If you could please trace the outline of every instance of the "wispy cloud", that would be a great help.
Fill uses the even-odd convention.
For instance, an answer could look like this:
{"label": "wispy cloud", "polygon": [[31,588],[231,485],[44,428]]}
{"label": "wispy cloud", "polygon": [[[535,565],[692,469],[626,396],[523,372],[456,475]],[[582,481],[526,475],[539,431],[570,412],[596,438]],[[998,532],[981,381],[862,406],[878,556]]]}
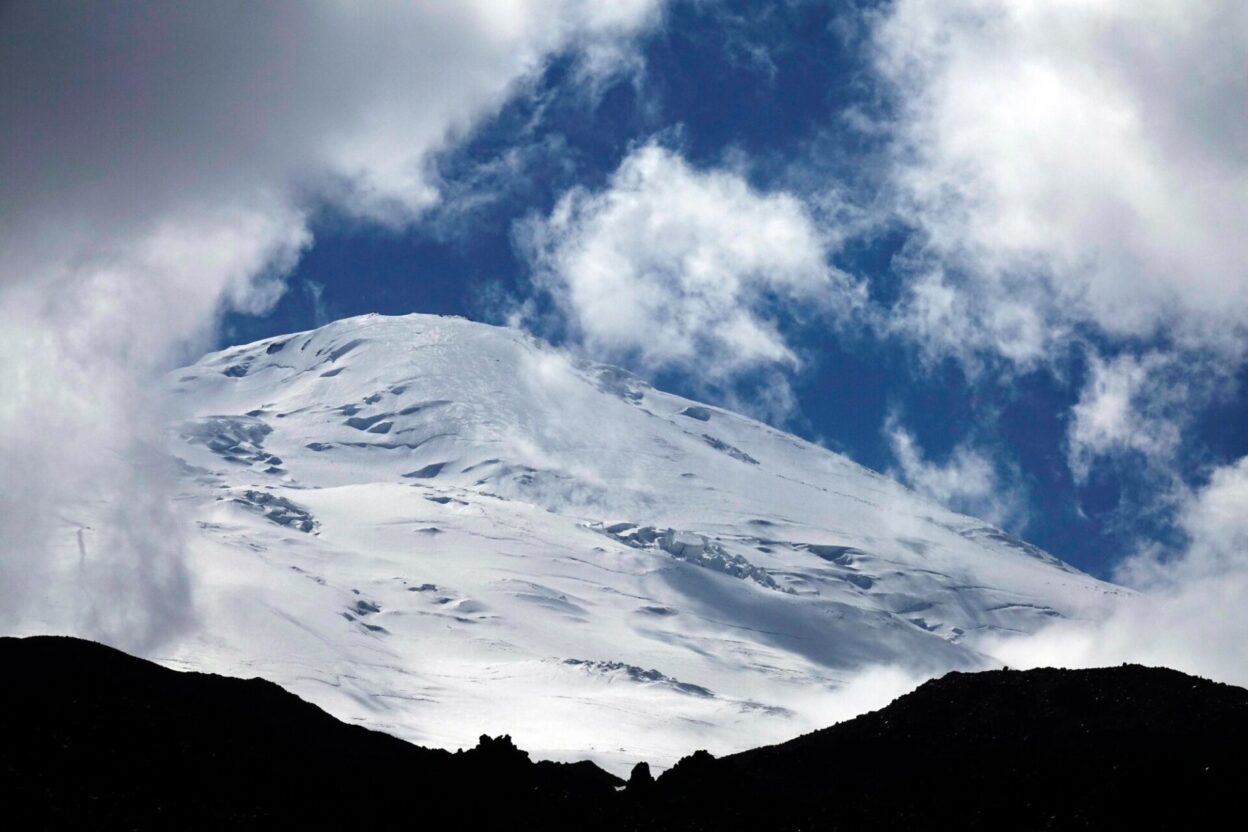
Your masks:
{"label": "wispy cloud", "polygon": [[1087,478],[1092,463],[1099,457],[1127,453],[1140,454],[1148,464],[1164,466],[1173,461],[1181,442],[1181,429],[1189,417],[1190,392],[1183,373],[1178,371],[1174,357],[1154,351],[1139,358],[1126,354],[1107,361],[1093,354],[1087,383],[1072,411],[1068,440],[1070,467],[1079,481]]}
{"label": "wispy cloud", "polygon": [[898,467],[891,473],[920,493],[952,509],[982,518],[1017,533],[1027,524],[1026,496],[1016,471],[1009,469],[1004,463],[999,449],[992,453],[977,449],[970,442],[962,442],[951,451],[943,462],[928,460],[913,434],[901,424],[897,414],[891,414],[885,423],[884,432]]}

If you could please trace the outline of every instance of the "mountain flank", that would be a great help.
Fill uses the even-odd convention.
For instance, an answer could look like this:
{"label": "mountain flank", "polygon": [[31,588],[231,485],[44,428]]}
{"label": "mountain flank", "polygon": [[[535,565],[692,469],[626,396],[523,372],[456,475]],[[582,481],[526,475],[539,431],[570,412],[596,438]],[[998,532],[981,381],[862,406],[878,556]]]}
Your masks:
{"label": "mountain flank", "polygon": [[[166,449],[178,460],[173,507],[186,533],[186,568],[196,576],[196,624],[166,657],[187,670],[267,678],[342,719],[440,748],[469,747],[484,730],[514,735],[536,757],[575,759],[582,750],[620,776],[641,758],[663,770],[703,744],[725,755],[817,730],[841,687],[865,667],[895,664],[926,676],[984,667],[983,645],[997,637],[1038,631],[1060,621],[1099,621],[1133,597],[982,520],[950,511],[842,455],[723,408],[664,392],[618,367],[590,362],[513,329],[430,315],[371,315],[215,352],[165,377]],[[107,555],[109,518],[100,504],[61,506],[65,564]]]}
{"label": "mountain flank", "polygon": [[524,829],[1030,829],[1115,828],[1134,823],[1147,828],[1205,828],[1236,810],[1247,770],[1243,755],[1248,733],[1248,691],[1168,670],[1135,666],[1089,670],[954,672],[921,687],[877,712],[784,743],[717,759],[698,751],[655,779],[640,765],[627,785],[590,763],[533,762],[506,737],[482,739],[476,748],[455,753],[424,748],[340,721],[269,682],[173,671],[92,642],[62,637],[0,638],[0,663],[7,675],[0,693],[0,787],[9,817],[43,828],[66,826],[143,829],[349,824],[352,828],[415,829],[448,822],[465,829],[499,825]]}

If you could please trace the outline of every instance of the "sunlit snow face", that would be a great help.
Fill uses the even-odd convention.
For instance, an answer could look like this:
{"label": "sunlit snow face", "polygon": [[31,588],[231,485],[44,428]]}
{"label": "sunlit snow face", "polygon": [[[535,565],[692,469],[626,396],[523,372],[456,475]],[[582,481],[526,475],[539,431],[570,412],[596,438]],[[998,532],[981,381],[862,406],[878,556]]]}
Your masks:
{"label": "sunlit snow face", "polygon": [[177,649],[180,660],[213,669],[256,668],[333,711],[437,746],[470,744],[481,731],[507,731],[540,756],[593,757],[621,772],[641,757],[663,766],[697,746],[725,752],[785,738],[882,702],[928,674],[984,662],[971,640],[989,633],[1032,632],[1055,620],[1100,616],[1120,592],[977,520],[954,514],[839,456],[732,412],[661,392],[624,370],[577,359],[512,329],[420,315],[395,318],[368,316],[213,354],[165,379],[179,410],[170,429],[171,450],[184,461],[180,503],[199,527],[189,546],[205,620]]}

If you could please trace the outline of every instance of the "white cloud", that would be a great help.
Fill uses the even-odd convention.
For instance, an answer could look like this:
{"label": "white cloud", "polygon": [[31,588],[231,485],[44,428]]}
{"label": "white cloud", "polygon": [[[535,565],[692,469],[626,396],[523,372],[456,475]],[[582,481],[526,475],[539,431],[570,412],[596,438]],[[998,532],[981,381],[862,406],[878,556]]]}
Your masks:
{"label": "white cloud", "polygon": [[1186,551],[1176,559],[1163,561],[1148,552],[1127,560],[1118,568],[1116,576],[1148,591],[1128,599],[1104,623],[1064,622],[1029,637],[1001,640],[979,645],[983,649],[1012,666],[1096,666],[1132,662],[1170,667],[1235,684],[1248,685],[1248,663],[1244,649],[1248,641],[1248,609],[1243,602],[1248,595],[1248,457],[1215,470],[1206,484],[1188,497],[1181,515],[1181,525],[1190,540]]}
{"label": "white cloud", "polygon": [[1189,489],[1180,474],[1185,430],[1199,411],[1225,389],[1248,344],[1248,132],[1241,104],[1248,96],[1248,6],[1238,0],[896,0],[881,14],[875,33],[876,66],[893,93],[891,195],[900,217],[920,230],[921,243],[905,253],[906,286],[890,322],[891,331],[916,339],[928,355],[958,357],[973,369],[991,360],[1009,367],[1059,366],[1072,348],[1090,353],[1087,383],[1070,415],[1068,460],[1078,479],[1101,457],[1134,456],[1154,474],[1189,543],[1177,558],[1155,545],[1122,562],[1114,576],[1147,591],[1127,599],[1103,623],[1061,622],[1035,636],[986,642],[977,646],[1011,665],[1096,666],[1131,661],[1163,665],[1248,685],[1248,619],[1243,602],[1248,585],[1248,459],[1217,469],[1200,488]]}
{"label": "white cloud", "polygon": [[[143,646],[184,624],[190,585],[178,559],[182,521],[172,509],[161,456],[148,446],[162,420],[149,381],[182,353],[206,343],[223,309],[264,312],[283,291],[282,279],[309,241],[306,210],[324,200],[366,221],[397,227],[414,220],[439,197],[428,171],[430,155],[456,141],[530,78],[556,49],[580,49],[588,76],[609,72],[631,34],[656,21],[660,0],[631,0],[606,6],[584,0],[466,0],[361,5],[324,0],[303,3],[255,4],[9,3],[0,8],[0,175],[5,190],[0,228],[0,503],[0,625],[18,620],[41,605],[49,624]],[[62,528],[99,520],[103,537],[90,544],[82,563],[53,560]]]}
{"label": "white cloud", "polygon": [[878,314],[880,331],[913,340],[917,344],[924,359],[933,363],[951,354],[956,355],[971,374],[978,374],[985,364],[996,358],[1007,359],[1005,367],[1031,368],[1045,361],[1054,345],[1066,335],[1066,328],[1047,314],[1049,303],[1034,292],[1014,291],[992,299],[970,292],[937,267],[922,270],[910,279],[899,302],[888,315]]}
{"label": "white cloud", "polygon": [[927,243],[917,262],[944,271],[938,283],[928,276],[916,283],[901,321],[917,336],[954,355],[972,348],[994,350],[1018,362],[1038,361],[1075,324],[1091,325],[1114,338],[1168,334],[1183,344],[1240,354],[1248,324],[1248,183],[1248,122],[1239,103],[1248,99],[1248,6],[1238,0],[969,0],[898,0],[882,15],[875,33],[877,68],[896,96],[893,187],[901,216],[921,228]]}
{"label": "white cloud", "polygon": [[1016,533],[1026,523],[1026,502],[1020,488],[1011,482],[1012,477],[1003,476],[1000,464],[967,443],[958,444],[942,464],[928,460],[912,434],[902,426],[894,414],[886,422],[884,431],[894,457],[900,468],[892,473],[921,494],[955,510],[979,517],[1000,526],[1011,526]]}
{"label": "white cloud", "polygon": [[1078,401],[1072,409],[1067,438],[1068,463],[1077,481],[1084,481],[1097,460],[1134,458],[1146,466],[1138,471],[1153,477],[1157,485],[1173,493],[1161,495],[1166,502],[1182,497],[1183,467],[1191,448],[1190,428],[1204,407],[1235,390],[1234,360],[1207,351],[1155,350],[1138,355],[1124,352],[1108,360],[1094,353],[1089,356],[1088,375]]}
{"label": "white cloud", "polygon": [[1181,378],[1176,378],[1174,359],[1167,354],[1154,352],[1138,358],[1128,354],[1107,361],[1095,355],[1091,358],[1089,378],[1078,402],[1074,407],[1067,440],[1070,466],[1077,479],[1086,479],[1092,462],[1098,457],[1122,452],[1137,452],[1152,464],[1170,463],[1181,443],[1181,414],[1189,398],[1189,390]]}
{"label": "white cloud", "polygon": [[598,356],[640,366],[647,371],[679,370],[720,385],[737,375],[762,368],[796,369],[801,362],[772,317],[778,309],[800,317],[812,312],[825,312],[859,303],[860,289],[827,265],[825,242],[803,203],[787,193],[760,193],[737,172],[723,169],[699,170],[660,145],[648,144],[630,153],[601,192],[576,189],[564,195],[548,218],[531,221],[523,231],[541,287],[549,291],[584,346]]}
{"label": "white cloud", "polygon": [[1204,486],[1184,498],[1178,523],[1189,539],[1188,547],[1182,556],[1172,561],[1160,560],[1154,553],[1146,552],[1126,560],[1117,568],[1116,576],[1137,586],[1169,588],[1241,574],[1248,578],[1248,456],[1234,463],[1215,469]]}

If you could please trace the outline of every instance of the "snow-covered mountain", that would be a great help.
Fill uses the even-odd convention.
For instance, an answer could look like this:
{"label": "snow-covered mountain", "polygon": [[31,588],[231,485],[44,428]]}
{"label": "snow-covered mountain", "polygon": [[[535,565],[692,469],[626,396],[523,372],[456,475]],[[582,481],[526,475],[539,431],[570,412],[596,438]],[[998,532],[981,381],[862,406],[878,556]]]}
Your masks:
{"label": "snow-covered mountain", "polygon": [[541,757],[595,757],[617,768],[641,758],[663,765],[699,746],[721,753],[789,737],[829,722],[831,693],[864,667],[889,664],[929,672],[984,663],[973,644],[984,633],[1034,630],[1057,617],[1098,617],[1119,591],[980,521],[950,512],[835,453],[739,415],[661,392],[621,369],[576,360],[520,332],[461,320],[417,315],[397,318],[368,316],[216,353],[167,377],[178,413],[169,433],[185,473],[179,498],[199,523],[192,547],[200,631],[163,659],[175,665],[269,678],[338,714],[428,745],[472,745],[480,732],[507,732]]}

